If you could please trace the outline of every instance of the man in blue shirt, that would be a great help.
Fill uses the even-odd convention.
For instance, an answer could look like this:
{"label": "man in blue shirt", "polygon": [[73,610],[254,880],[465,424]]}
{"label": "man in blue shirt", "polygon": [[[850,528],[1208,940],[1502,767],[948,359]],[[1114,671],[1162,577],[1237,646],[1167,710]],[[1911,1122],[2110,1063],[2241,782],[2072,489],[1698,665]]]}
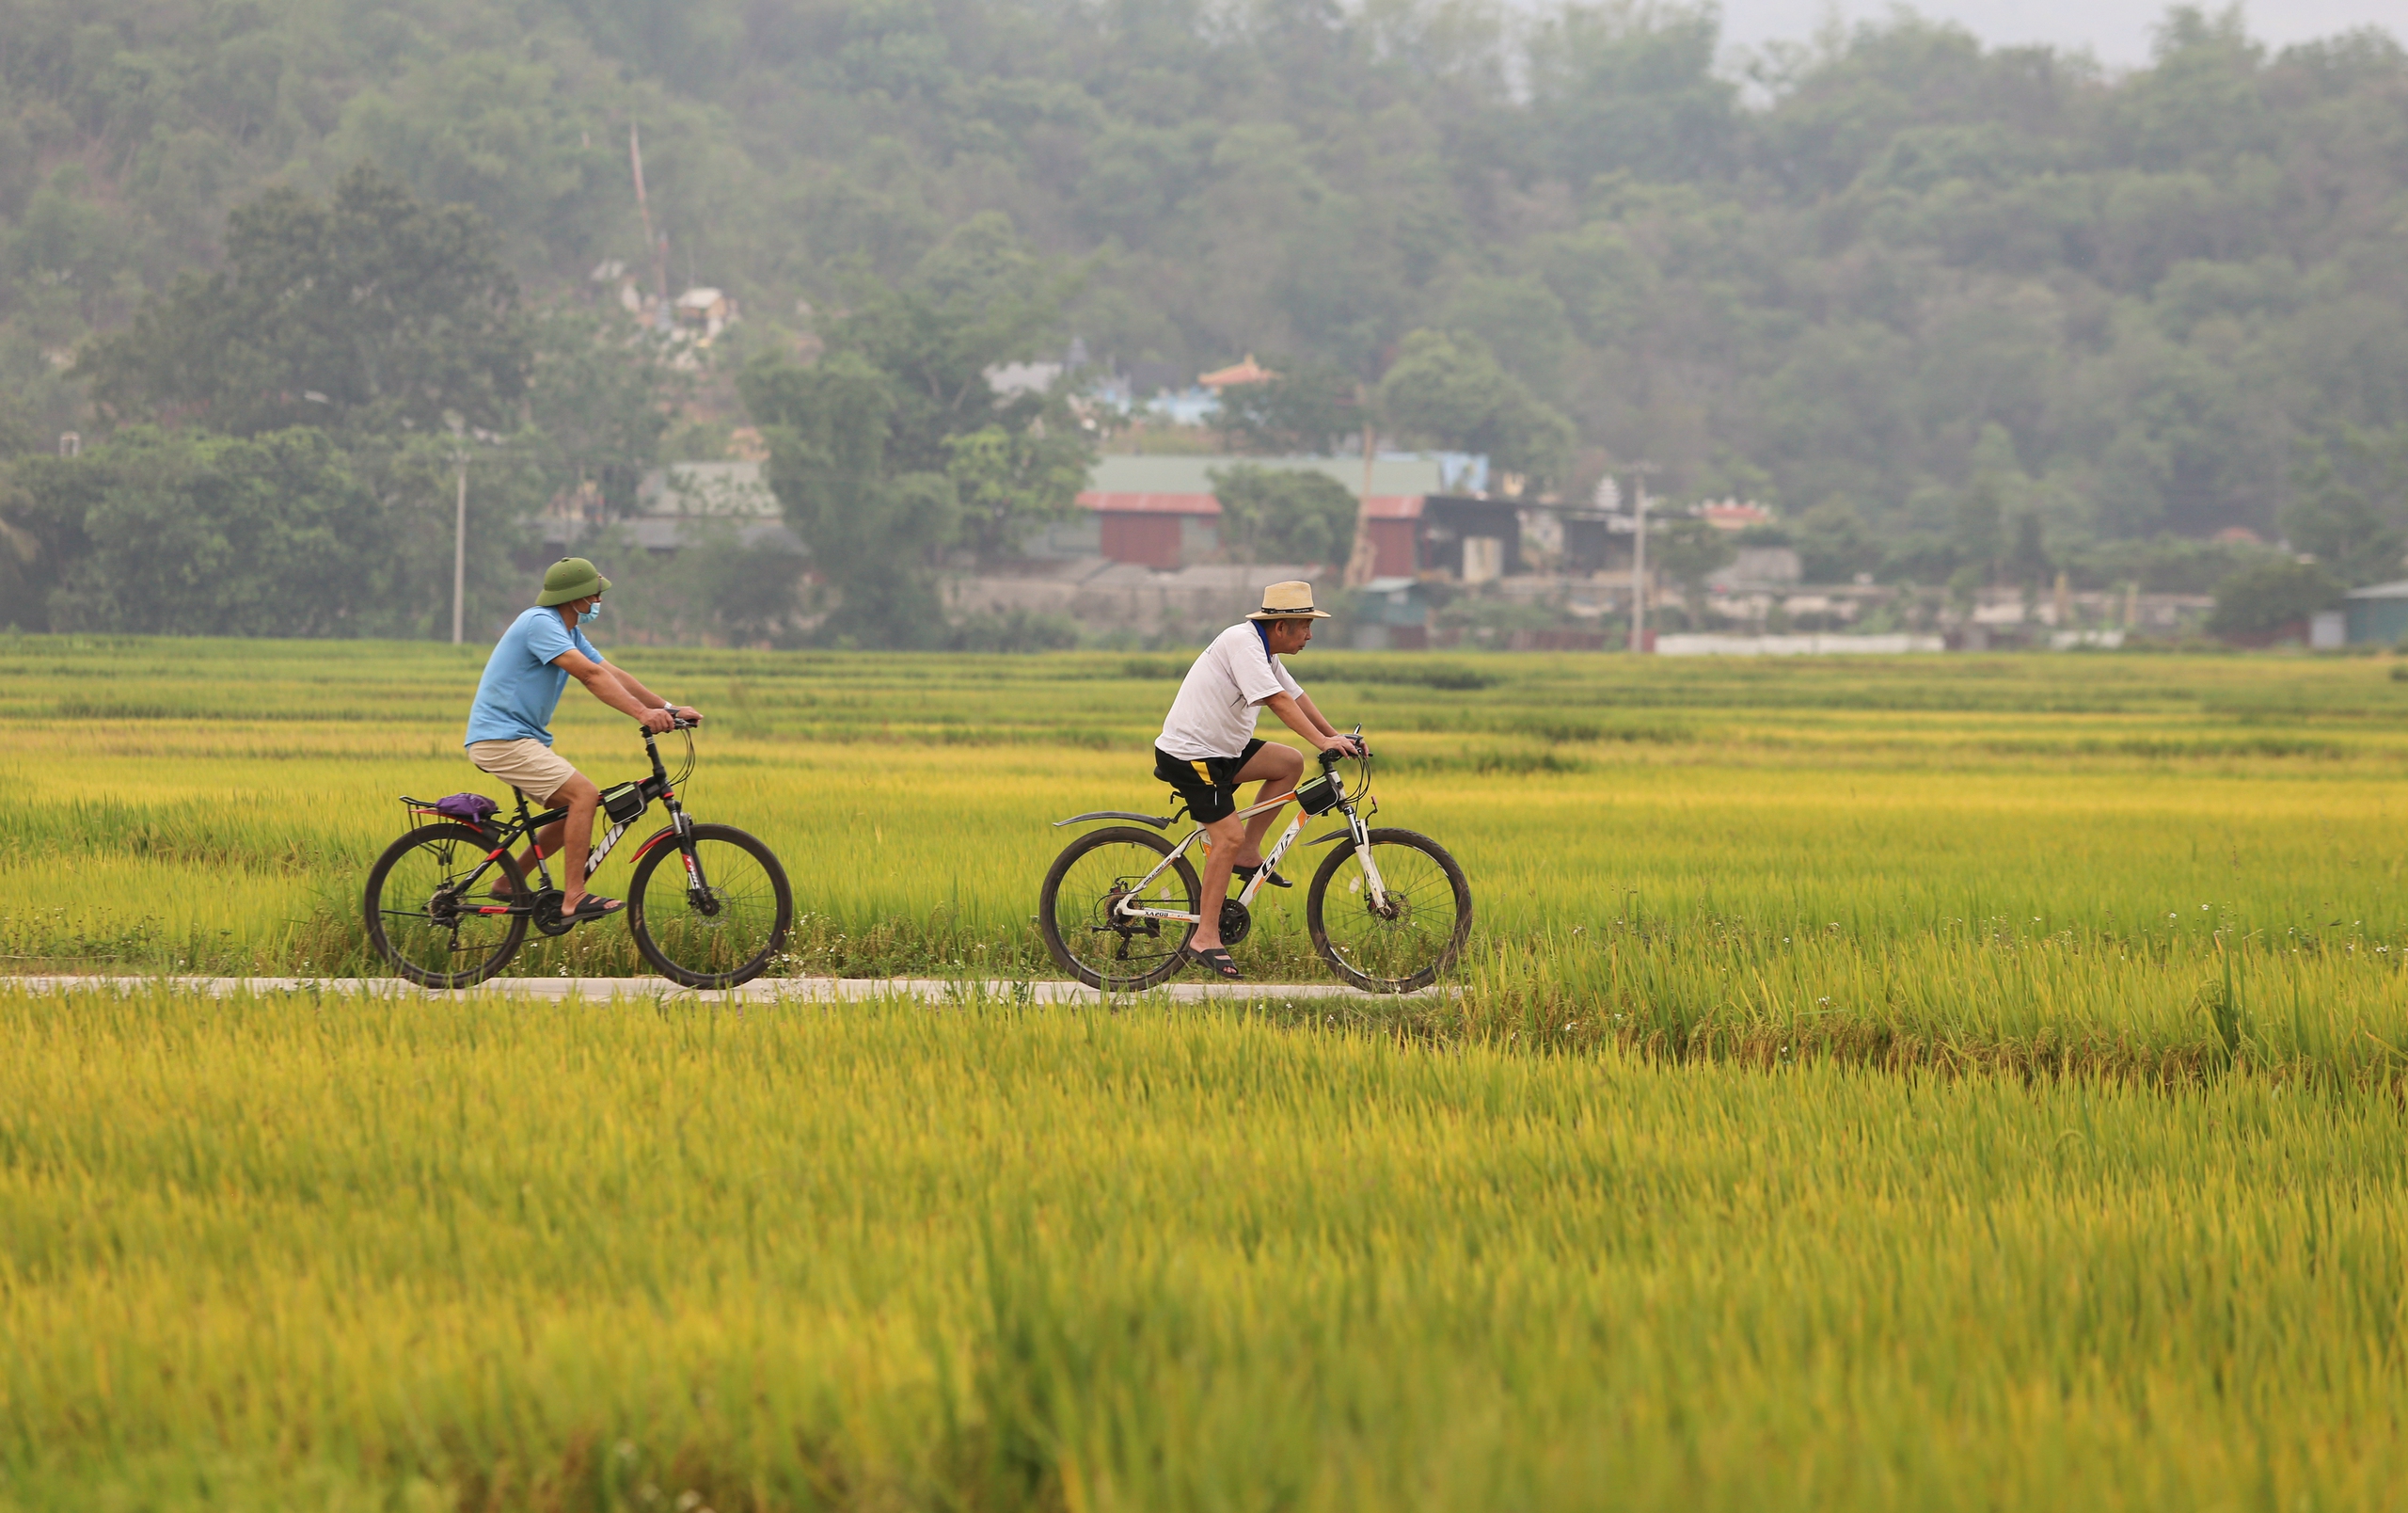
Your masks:
{"label": "man in blue shirt", "polygon": [[521,865],[531,874],[537,857],[560,852],[563,865],[562,916],[565,919],[596,919],[623,908],[623,901],[586,892],[584,872],[600,790],[553,750],[549,724],[569,678],[574,677],[597,698],[655,732],[670,730],[673,720],[698,722],[702,717],[690,708],[677,708],[606,661],[579,628],[598,617],[602,597],[611,584],[585,558],[563,558],[547,569],[535,607],[525,611],[500,637],[482,676],[467,728],[465,747],[472,763],[545,806],[566,805],[567,818],[540,831]]}

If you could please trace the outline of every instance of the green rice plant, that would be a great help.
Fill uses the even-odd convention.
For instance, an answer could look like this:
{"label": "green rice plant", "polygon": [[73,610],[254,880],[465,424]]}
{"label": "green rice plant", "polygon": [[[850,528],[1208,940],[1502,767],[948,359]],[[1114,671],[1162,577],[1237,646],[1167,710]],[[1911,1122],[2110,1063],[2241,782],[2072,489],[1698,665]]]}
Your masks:
{"label": "green rice plant", "polygon": [[1756,1066],[1653,1061],[1603,1043],[1578,1054],[1274,1024],[1238,1010],[1041,1011],[972,1002],[779,1009],[282,995],[220,1001],[157,989],[0,996],[0,1506],[668,1508],[1768,1508],[2390,1506],[2405,1475],[2407,1166],[2392,1093],[2242,1074],[2191,1086],[1873,1071],[1815,1055]]}
{"label": "green rice plant", "polygon": [[[1686,661],[1604,656],[1448,658],[1309,652],[1296,665],[1334,716],[1368,724],[1379,752],[1380,818],[1438,836],[1466,865],[1479,907],[1466,1001],[1443,1006],[1344,1004],[1331,1014],[1428,1033],[1613,1035],[1664,1055],[1773,1055],[1800,1043],[1875,1059],[2127,1068],[2188,1076],[2212,1058],[2372,1078],[2408,1037],[2385,996],[2407,936],[2395,771],[2408,741],[2408,692],[2375,660],[2004,657]],[[373,973],[356,917],[362,871],[404,820],[394,797],[485,788],[458,747],[478,647],[1,638],[0,950],[17,970]],[[795,877],[800,921],[782,972],[863,976],[1050,977],[1030,922],[1038,881],[1066,836],[1051,820],[1094,807],[1166,808],[1148,750],[1184,659],[1089,654],[1015,658],[635,649],[623,654],[648,680],[708,709],[691,804],[767,837]],[[1240,962],[1260,979],[1323,981],[1291,895],[1269,892]],[[572,691],[558,725],[562,751],[605,780],[636,772],[641,751],[625,722]],[[514,970],[545,976],[640,973],[626,932],[607,925],[531,947]],[[2219,1024],[2225,971],[2249,1001],[2248,1028]],[[625,886],[627,850],[600,874],[603,890]]]}

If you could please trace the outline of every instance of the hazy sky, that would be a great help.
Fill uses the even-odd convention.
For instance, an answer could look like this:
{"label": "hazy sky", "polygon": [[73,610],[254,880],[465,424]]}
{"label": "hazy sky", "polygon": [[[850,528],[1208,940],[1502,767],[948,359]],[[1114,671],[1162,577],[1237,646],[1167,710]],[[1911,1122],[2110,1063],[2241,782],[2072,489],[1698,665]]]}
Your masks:
{"label": "hazy sky", "polygon": [[[2085,46],[2110,67],[2139,65],[2147,61],[2152,29],[2169,8],[2164,0],[1921,0],[1912,8],[1924,15],[1962,24],[1991,44],[2043,42],[2067,47]],[[2251,35],[2274,48],[2366,25],[2381,25],[2397,38],[2408,38],[2408,0],[2261,0],[2243,8]],[[1725,43],[1752,46],[1768,40],[1804,40],[1834,11],[1848,20],[1879,18],[1893,8],[1883,0],[1722,0]],[[2214,14],[2225,8],[2212,0],[2200,8]]]}

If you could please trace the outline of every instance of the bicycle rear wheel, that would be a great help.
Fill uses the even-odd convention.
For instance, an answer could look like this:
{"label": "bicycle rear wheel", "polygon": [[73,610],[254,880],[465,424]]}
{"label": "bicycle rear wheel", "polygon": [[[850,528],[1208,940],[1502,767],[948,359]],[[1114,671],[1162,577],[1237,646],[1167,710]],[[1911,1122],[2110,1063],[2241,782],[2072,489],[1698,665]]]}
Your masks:
{"label": "bicycle rear wheel", "polygon": [[[1183,949],[1196,927],[1175,921],[1121,919],[1112,915],[1112,905],[1127,895],[1173,851],[1170,843],[1152,830],[1113,825],[1083,835],[1058,856],[1041,885],[1039,929],[1054,963],[1086,985],[1109,992],[1133,992],[1154,986],[1175,974],[1183,964]],[[1161,872],[1144,891],[1147,906],[1195,914],[1200,912],[1200,881],[1184,856]]]}
{"label": "bicycle rear wheel", "polygon": [[1339,843],[1319,868],[1307,897],[1307,920],[1313,948],[1343,979],[1366,991],[1399,994],[1428,986],[1454,962],[1467,937],[1473,914],[1468,884],[1456,861],[1435,840],[1407,830],[1374,827],[1366,833],[1386,898],[1375,907],[1360,856],[1351,845]]}
{"label": "bicycle rear wheel", "polygon": [[635,868],[626,911],[631,934],[643,957],[663,976],[689,988],[716,989],[737,986],[763,973],[779,951],[794,920],[790,886],[779,860],[763,841],[733,826],[697,823],[689,836],[703,886],[697,889],[686,868],[683,850],[672,841],[647,852]]}
{"label": "bicycle rear wheel", "polygon": [[[528,896],[516,860],[505,852],[470,884],[492,846],[491,836],[461,824],[435,824],[409,831],[391,844],[371,869],[362,899],[369,941],[404,979],[435,988],[465,988],[498,974],[522,945],[529,922],[526,914],[478,912],[504,907]],[[497,881],[507,884],[511,898],[492,891]]]}

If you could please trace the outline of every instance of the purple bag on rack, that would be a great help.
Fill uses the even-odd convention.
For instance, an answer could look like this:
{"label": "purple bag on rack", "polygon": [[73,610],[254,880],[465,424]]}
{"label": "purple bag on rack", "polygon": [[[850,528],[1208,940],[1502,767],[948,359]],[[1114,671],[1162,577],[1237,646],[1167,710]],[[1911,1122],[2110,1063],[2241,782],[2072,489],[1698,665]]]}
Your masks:
{"label": "purple bag on rack", "polygon": [[460,792],[440,799],[434,806],[436,812],[483,829],[498,808],[497,803],[485,795],[470,792]]}

